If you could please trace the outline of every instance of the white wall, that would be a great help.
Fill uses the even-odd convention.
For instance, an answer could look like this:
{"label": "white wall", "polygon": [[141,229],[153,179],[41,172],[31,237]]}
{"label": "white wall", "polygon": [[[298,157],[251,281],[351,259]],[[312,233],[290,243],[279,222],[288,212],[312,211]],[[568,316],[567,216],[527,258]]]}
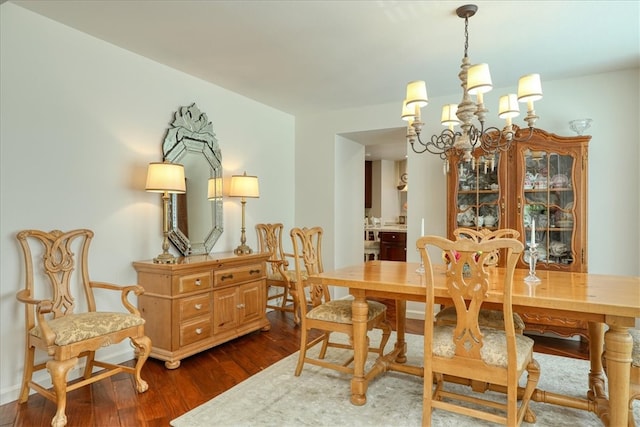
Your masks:
{"label": "white wall", "polygon": [[[211,121],[222,151],[224,178],[246,171],[259,177],[261,197],[246,201],[247,244],[256,249],[255,222],[283,222],[288,229],[294,225],[294,117],[91,37],[9,3],[0,5],[1,162],[0,173],[0,311],[2,318],[0,326],[0,404],[16,399],[22,373],[23,353],[23,306],[16,301],[15,293],[24,286],[22,262],[15,234],[22,229],[56,229],[91,228],[95,233],[90,256],[92,279],[123,284],[136,283],[136,275],[131,263],[136,260],[149,259],[161,252],[162,233],[160,196],[144,191],[147,163],[162,160],[161,143],[177,109],[195,102]],[[224,198],[224,232],[213,252],[230,251],[240,243],[240,200]],[[133,355],[127,344],[101,352],[116,361],[129,360]],[[101,308],[116,308],[120,302],[118,296],[111,301],[101,301]],[[252,127],[247,126],[246,118],[251,117]]]}

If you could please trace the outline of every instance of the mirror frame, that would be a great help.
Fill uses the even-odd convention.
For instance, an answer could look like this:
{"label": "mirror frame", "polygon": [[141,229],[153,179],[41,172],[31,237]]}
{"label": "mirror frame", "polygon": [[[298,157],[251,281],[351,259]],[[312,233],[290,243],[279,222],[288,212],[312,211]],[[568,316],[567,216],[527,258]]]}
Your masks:
{"label": "mirror frame", "polygon": [[[181,205],[191,200],[188,185],[186,194],[171,194],[169,205],[169,231],[168,238],[173,244],[184,256],[209,254],[213,247],[223,232],[222,172],[222,160],[221,151],[211,123],[205,114],[194,103],[189,106],[182,107],[176,112],[171,126],[167,131],[162,147],[163,151],[163,160],[173,163],[182,163],[186,156],[193,155],[201,156],[209,169],[208,178],[220,179],[220,185],[214,186],[219,193],[215,194],[213,198],[207,198],[206,203],[211,205],[211,226],[204,236],[197,236],[197,241],[186,232],[180,229],[180,225],[185,218],[181,218]],[[193,175],[193,169],[191,175],[185,164],[185,180]],[[184,201],[179,198],[184,197]]]}

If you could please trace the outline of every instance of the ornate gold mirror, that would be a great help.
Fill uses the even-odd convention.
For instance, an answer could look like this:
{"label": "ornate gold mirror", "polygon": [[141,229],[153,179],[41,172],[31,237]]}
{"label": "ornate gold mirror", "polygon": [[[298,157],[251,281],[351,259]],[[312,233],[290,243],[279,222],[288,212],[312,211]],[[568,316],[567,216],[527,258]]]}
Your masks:
{"label": "ornate gold mirror", "polygon": [[206,254],[210,252],[223,231],[222,175],[221,154],[212,126],[207,117],[195,104],[179,108],[163,142],[163,157],[165,161],[184,164],[186,187],[186,194],[171,194],[169,210],[170,224],[168,238],[184,256]]}

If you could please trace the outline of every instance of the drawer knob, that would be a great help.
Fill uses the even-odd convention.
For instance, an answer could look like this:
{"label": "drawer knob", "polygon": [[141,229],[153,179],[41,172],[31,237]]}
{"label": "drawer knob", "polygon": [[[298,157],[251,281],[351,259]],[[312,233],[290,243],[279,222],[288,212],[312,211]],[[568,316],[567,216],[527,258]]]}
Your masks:
{"label": "drawer knob", "polygon": [[199,304],[195,304],[194,306],[196,310],[200,310],[202,308],[202,304],[198,303]]}
{"label": "drawer knob", "polygon": [[256,274],[260,274],[261,272],[261,270],[259,269],[252,270],[254,269],[250,270],[249,273],[251,275]]}
{"label": "drawer knob", "polygon": [[246,306],[243,304],[238,304],[237,307],[239,309],[243,308]]}
{"label": "drawer knob", "polygon": [[202,334],[203,331],[202,328],[198,328],[194,331],[199,335]]}
{"label": "drawer knob", "polygon": [[195,281],[195,285],[198,286],[202,285],[201,284],[201,279],[196,279]]}
{"label": "drawer knob", "polygon": [[222,275],[221,278],[222,281],[229,279],[233,279],[233,274],[228,274],[226,275]]}

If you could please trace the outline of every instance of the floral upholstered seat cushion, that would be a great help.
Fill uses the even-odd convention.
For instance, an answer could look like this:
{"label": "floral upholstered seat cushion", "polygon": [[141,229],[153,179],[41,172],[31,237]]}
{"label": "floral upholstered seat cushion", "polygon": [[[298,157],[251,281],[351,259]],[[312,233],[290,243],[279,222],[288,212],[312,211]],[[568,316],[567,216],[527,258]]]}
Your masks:
{"label": "floral upholstered seat cushion", "polygon": [[[307,314],[307,318],[346,324],[352,324],[352,300],[344,300],[332,300],[313,308]],[[386,306],[383,304],[376,301],[368,301],[368,320],[371,320],[386,310]]]}
{"label": "floral upholstered seat cushion", "polygon": [[[482,360],[489,365],[503,367],[507,366],[508,357],[506,345],[506,336],[503,331],[491,328],[481,328],[481,332],[484,334],[483,341],[483,346],[480,352]],[[434,326],[433,349],[433,354],[440,357],[454,358],[455,353],[455,344],[453,340],[453,334],[455,327],[451,325]],[[523,335],[516,334],[517,360],[518,370],[523,369],[526,361],[526,356],[529,355],[533,348],[534,341],[530,338]]]}
{"label": "floral upholstered seat cushion", "polygon": [[[106,312],[86,312],[88,313],[71,314],[51,320],[47,322],[49,326],[56,335],[55,342],[56,345],[68,345],[88,339],[104,335],[138,325],[144,324],[145,320],[141,317],[128,313]],[[40,326],[36,326],[30,332],[29,334],[39,338],[43,338]]]}
{"label": "floral upholstered seat cushion", "polygon": [[[479,324],[482,326],[497,329],[504,329],[504,316],[502,311],[498,310],[493,310],[481,309],[479,316]],[[455,325],[457,319],[456,314],[455,307],[451,306],[445,308],[436,314],[436,320],[444,323]],[[516,332],[524,331],[525,327],[525,324],[522,318],[517,313],[513,313],[514,325]]]}
{"label": "floral upholstered seat cushion", "polygon": [[[278,281],[283,280],[282,276],[279,272],[275,272],[267,275],[267,280],[269,280]],[[297,279],[296,271],[288,270],[286,272],[290,282],[294,283]],[[302,271],[301,275],[303,280],[307,280],[308,276],[307,272],[306,271]]]}

